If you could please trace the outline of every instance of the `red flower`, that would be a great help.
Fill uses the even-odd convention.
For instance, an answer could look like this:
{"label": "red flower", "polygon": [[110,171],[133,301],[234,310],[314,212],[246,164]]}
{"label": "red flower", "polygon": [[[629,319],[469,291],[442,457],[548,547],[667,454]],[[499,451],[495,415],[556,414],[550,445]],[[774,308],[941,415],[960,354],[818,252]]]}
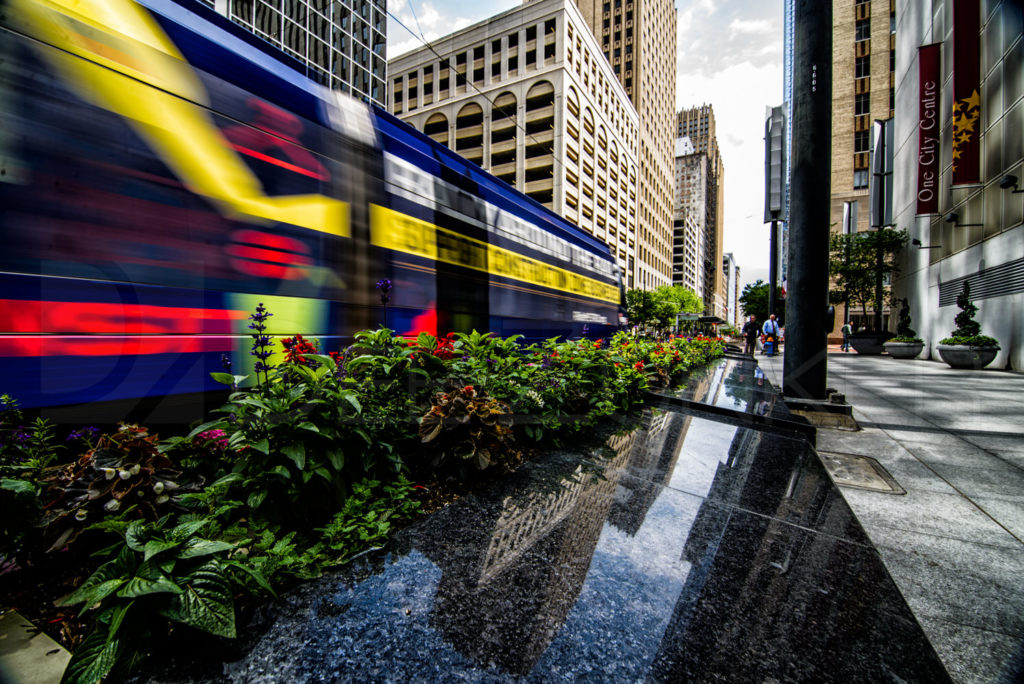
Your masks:
{"label": "red flower", "polygon": [[643,370],[644,366],[644,364],[642,361],[638,361],[633,367],[637,370]]}

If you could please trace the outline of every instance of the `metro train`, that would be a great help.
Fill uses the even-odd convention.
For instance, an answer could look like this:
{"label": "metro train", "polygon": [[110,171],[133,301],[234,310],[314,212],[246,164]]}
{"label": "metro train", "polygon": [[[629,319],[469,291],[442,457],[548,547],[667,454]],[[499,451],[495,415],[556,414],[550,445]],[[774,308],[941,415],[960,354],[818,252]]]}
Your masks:
{"label": "metro train", "polygon": [[[325,352],[346,345],[354,332],[383,324],[402,334],[481,330],[532,338],[608,335],[623,319],[621,276],[606,245],[385,112],[304,78],[286,55],[198,3],[180,0],[1,0],[0,13],[0,392],[12,395],[26,408],[46,408],[53,417],[91,415],[75,408],[104,406],[143,421],[169,405],[188,406],[219,386],[208,377],[228,356],[239,374],[251,367],[248,317],[260,301],[272,312],[269,333],[316,338]],[[374,286],[384,279],[392,285],[387,302]]]}

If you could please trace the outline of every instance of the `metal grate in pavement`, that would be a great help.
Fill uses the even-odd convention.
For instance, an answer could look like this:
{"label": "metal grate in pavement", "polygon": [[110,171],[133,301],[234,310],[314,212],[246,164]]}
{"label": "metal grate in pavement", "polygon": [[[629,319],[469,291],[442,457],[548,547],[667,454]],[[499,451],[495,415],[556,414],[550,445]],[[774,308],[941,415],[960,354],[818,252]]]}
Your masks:
{"label": "metal grate in pavement", "polygon": [[840,486],[849,487],[889,494],[906,495],[906,490],[901,487],[876,459],[864,456],[831,452],[818,452],[823,464],[836,484]]}

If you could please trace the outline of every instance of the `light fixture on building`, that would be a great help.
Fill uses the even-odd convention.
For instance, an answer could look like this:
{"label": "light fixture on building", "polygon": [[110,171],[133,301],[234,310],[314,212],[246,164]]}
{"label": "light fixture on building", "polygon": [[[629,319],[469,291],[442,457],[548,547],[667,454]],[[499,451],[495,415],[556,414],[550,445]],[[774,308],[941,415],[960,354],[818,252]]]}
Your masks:
{"label": "light fixture on building", "polygon": [[959,214],[955,212],[951,211],[944,216],[945,222],[953,224],[957,227],[981,227],[984,225],[980,223],[971,224],[959,223]]}
{"label": "light fixture on building", "polygon": [[1011,174],[1007,174],[1000,180],[999,187],[1005,190],[1012,189],[1011,193],[1024,193],[1024,189],[1019,189],[1018,184],[1018,177]]}
{"label": "light fixture on building", "polygon": [[922,244],[920,240],[916,238],[911,240],[911,244],[919,249],[934,249],[941,248],[941,245],[930,245],[926,246]]}

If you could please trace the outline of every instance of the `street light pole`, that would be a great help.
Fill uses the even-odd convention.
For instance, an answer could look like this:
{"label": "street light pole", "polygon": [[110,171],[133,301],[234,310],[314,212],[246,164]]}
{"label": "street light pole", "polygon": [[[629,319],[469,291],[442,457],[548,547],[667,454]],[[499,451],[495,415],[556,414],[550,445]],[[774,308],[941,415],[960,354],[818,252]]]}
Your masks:
{"label": "street light pole", "polygon": [[827,369],[828,285],[832,79],[832,3],[819,0],[794,0],[794,61],[791,210],[787,284],[787,348],[784,358],[783,391],[789,397],[825,400]]}

